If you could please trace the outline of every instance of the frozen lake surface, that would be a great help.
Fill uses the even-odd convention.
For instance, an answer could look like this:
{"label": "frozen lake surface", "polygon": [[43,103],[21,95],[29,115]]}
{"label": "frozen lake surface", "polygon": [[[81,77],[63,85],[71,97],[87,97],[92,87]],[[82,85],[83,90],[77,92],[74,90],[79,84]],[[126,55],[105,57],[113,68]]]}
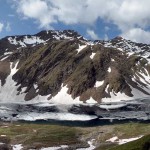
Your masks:
{"label": "frozen lake surface", "polygon": [[86,105],[88,104],[83,105],[77,104],[79,105],[58,105],[47,103],[26,104],[10,103],[1,103],[0,106],[0,118],[1,120],[10,121],[22,121],[20,120],[29,121],[36,121],[41,120],[46,121],[50,120],[59,121],[80,121],[85,122],[93,120],[107,121],[107,120],[111,121],[115,120],[122,121],[129,120],[150,121],[150,100],[148,99],[137,99],[139,100],[129,101],[124,101],[116,103],[104,103],[93,105]]}

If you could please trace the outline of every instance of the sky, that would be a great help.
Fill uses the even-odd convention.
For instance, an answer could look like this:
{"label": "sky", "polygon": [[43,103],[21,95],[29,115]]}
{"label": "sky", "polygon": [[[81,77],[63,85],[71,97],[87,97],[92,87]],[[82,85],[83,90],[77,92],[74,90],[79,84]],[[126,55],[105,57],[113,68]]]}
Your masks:
{"label": "sky", "polygon": [[68,29],[75,30],[88,39],[95,40],[108,40],[113,38],[117,36],[121,36],[132,41],[150,44],[150,0],[89,0],[0,0],[0,38],[10,35],[18,35],[35,34],[43,30],[63,30]]}

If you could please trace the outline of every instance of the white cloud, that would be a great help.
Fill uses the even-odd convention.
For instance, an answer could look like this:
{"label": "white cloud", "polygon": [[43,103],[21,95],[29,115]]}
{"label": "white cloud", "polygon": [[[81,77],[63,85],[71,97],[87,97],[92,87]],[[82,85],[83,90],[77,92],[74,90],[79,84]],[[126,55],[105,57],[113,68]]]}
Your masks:
{"label": "white cloud", "polygon": [[43,27],[50,28],[51,23],[57,22],[54,18],[54,16],[51,10],[51,6],[46,3],[48,2],[41,0],[22,0],[18,1],[15,1],[15,2],[17,5],[17,11],[20,15],[20,12],[23,16],[23,17],[35,19],[36,21],[40,23],[40,27]]}
{"label": "white cloud", "polygon": [[3,30],[4,24],[2,23],[0,23],[0,32]]}
{"label": "white cloud", "polygon": [[92,30],[88,29],[87,31],[87,35],[93,40],[98,40],[99,38],[97,34]]}
{"label": "white cloud", "polygon": [[107,41],[109,40],[109,38],[107,34],[104,35],[104,40]]}
{"label": "white cloud", "polygon": [[82,23],[91,25],[92,24],[99,18],[106,19],[104,20],[111,21],[121,29],[121,30],[126,29],[132,27],[136,25],[141,26],[146,26],[150,24],[150,9],[149,11],[150,1],[148,0],[143,0],[145,1],[137,0],[84,0],[23,0],[17,1],[15,0],[15,3],[17,3],[18,12],[23,14],[24,16],[29,18],[33,18],[37,20],[41,23],[41,26],[43,26],[60,21],[67,24],[71,24]]}
{"label": "white cloud", "polygon": [[134,28],[132,29],[131,29],[127,32],[122,34],[122,38],[123,36],[125,38],[136,42],[140,42],[149,44],[150,42],[150,32],[149,31],[145,31],[140,28]]}
{"label": "white cloud", "polygon": [[142,0],[144,1],[138,0],[93,0],[22,0],[16,1],[18,0],[13,0],[17,7],[17,12],[25,17],[35,19],[37,23],[38,22],[40,27],[44,27],[48,28],[53,26],[54,22],[55,23],[61,22],[68,25],[75,24],[85,24],[89,27],[95,23],[99,18],[105,20],[105,22],[111,23],[117,26],[120,31],[122,32],[126,32],[136,27],[144,29],[145,28],[150,27],[150,10],[149,8],[150,4],[150,0]]}
{"label": "white cloud", "polygon": [[10,32],[11,31],[11,27],[9,22],[7,22],[6,27],[7,28],[5,28],[7,32]]}

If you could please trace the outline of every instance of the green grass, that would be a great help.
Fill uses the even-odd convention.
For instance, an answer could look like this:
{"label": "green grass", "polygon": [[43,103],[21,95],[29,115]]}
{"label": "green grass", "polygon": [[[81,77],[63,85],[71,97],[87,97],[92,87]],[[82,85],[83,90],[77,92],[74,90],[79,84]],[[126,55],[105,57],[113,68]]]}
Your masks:
{"label": "green grass", "polygon": [[103,145],[97,149],[95,150],[150,150],[150,135],[147,135],[135,141],[130,142],[122,145],[116,146],[115,144]]}
{"label": "green grass", "polygon": [[94,149],[97,150],[109,150],[111,148],[116,146],[116,144],[112,143],[108,144],[103,144],[98,148]]}
{"label": "green grass", "polygon": [[38,148],[41,147],[57,146],[62,145],[69,145],[79,143],[78,138],[78,132],[75,128],[69,127],[60,126],[54,125],[47,125],[29,124],[20,124],[20,126],[16,126],[14,123],[14,125],[10,125],[6,128],[5,128],[1,126],[0,129],[0,135],[6,135],[6,137],[2,137],[0,138],[0,142],[7,141],[9,141],[6,143],[17,144],[21,144],[25,145],[29,147],[33,146],[36,147],[38,146]]}
{"label": "green grass", "polygon": [[[144,149],[139,149],[145,143],[150,140],[150,135],[138,140],[139,146],[138,144],[133,142],[129,143],[128,142],[129,146],[125,144],[120,146],[116,146],[116,145],[117,144],[105,142],[107,140],[115,136],[116,136],[120,139],[124,139],[129,138],[136,137],[140,135],[147,135],[150,131],[150,124],[138,123],[128,123],[122,124],[110,125],[91,127],[71,127],[56,125],[41,124],[23,123],[19,123],[20,126],[17,126],[17,123],[11,124],[7,123],[8,128],[4,126],[5,124],[3,123],[0,125],[0,142],[12,145],[17,144],[21,144],[28,149],[35,149],[35,148],[39,149],[42,147],[50,147],[55,146],[66,145],[83,144],[92,139],[93,139],[97,140],[95,141],[101,146],[95,150],[129,150],[124,148],[129,147],[134,147],[138,145],[138,149],[128,149],[131,150],[142,150]],[[6,137],[1,136],[2,135],[6,135]]]}
{"label": "green grass", "polygon": [[[116,136],[120,139],[126,139],[140,136],[141,135],[145,135],[150,134],[150,124],[142,123],[127,123],[123,124],[119,124],[108,126],[102,126],[98,128],[90,129],[96,132],[102,131],[106,131],[105,132],[104,136],[102,133],[98,140],[98,143],[100,143],[100,146],[95,150],[127,150],[129,149],[121,149],[123,147],[117,146],[116,148],[116,144],[112,143],[106,144],[105,141],[115,136]],[[85,132],[84,134],[89,134]],[[132,149],[130,149],[128,150],[131,150],[132,150]],[[133,149],[133,150],[136,150],[136,149]],[[140,149],[137,149],[137,150],[140,150]],[[144,150],[142,148],[141,150]],[[114,149],[117,148],[119,149]]]}
{"label": "green grass", "polygon": [[139,135],[143,135],[144,133],[144,135],[148,133],[150,133],[150,124],[140,123],[125,123],[127,124],[123,124],[115,126],[114,130],[115,134],[117,134],[119,138],[126,138],[135,137]]}

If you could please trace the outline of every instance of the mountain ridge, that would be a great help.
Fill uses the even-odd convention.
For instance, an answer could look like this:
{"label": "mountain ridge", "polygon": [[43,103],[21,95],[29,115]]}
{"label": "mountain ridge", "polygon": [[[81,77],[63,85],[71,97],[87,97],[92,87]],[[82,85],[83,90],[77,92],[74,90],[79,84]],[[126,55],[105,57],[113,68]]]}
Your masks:
{"label": "mountain ridge", "polygon": [[[56,31],[49,30],[51,31],[42,31],[34,35],[14,36],[10,36],[0,39],[0,80],[1,78],[0,97],[0,101],[8,101],[8,99],[14,99],[14,101],[47,101],[53,103],[89,103],[111,102],[125,100],[147,97],[150,95],[150,76],[149,78],[150,70],[149,60],[150,52],[150,46],[146,44],[137,43],[118,37],[108,41],[91,41],[87,40],[76,32],[72,30]],[[9,95],[5,95],[7,90],[11,91]]]}

